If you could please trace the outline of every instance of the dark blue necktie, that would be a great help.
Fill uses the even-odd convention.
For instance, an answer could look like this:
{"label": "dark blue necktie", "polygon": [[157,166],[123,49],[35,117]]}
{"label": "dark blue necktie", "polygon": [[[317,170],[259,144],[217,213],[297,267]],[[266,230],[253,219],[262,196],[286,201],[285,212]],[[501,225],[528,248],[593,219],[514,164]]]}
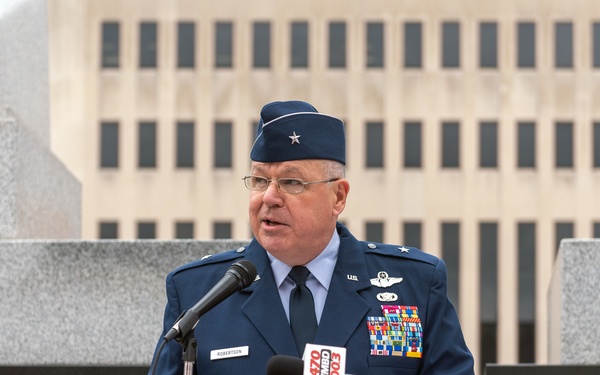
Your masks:
{"label": "dark blue necktie", "polygon": [[294,336],[298,352],[302,356],[306,343],[313,343],[317,328],[317,322],[315,312],[314,302],[312,294],[305,284],[306,280],[310,273],[306,267],[300,266],[294,266],[289,274],[290,278],[296,283],[296,287],[291,291],[289,307],[291,329]]}

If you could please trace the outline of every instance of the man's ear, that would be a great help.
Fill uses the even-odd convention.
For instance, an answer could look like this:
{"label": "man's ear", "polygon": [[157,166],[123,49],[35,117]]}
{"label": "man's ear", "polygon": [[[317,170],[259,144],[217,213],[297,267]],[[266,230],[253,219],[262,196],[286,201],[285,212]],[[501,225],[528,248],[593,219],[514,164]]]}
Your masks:
{"label": "man's ear", "polygon": [[346,203],[347,197],[349,193],[350,186],[348,180],[344,179],[339,179],[341,180],[334,181],[335,186],[333,188],[333,192],[335,195],[335,200],[333,210],[334,215],[339,216],[343,211],[345,207]]}

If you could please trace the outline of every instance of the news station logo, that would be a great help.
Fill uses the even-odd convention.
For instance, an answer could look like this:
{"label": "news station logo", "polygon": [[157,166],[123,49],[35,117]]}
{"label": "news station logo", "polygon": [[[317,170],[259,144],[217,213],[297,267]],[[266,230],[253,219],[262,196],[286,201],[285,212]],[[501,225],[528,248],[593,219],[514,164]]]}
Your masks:
{"label": "news station logo", "polygon": [[307,344],[304,353],[304,370],[303,375],[345,375],[346,349],[341,347],[335,347],[319,345]]}

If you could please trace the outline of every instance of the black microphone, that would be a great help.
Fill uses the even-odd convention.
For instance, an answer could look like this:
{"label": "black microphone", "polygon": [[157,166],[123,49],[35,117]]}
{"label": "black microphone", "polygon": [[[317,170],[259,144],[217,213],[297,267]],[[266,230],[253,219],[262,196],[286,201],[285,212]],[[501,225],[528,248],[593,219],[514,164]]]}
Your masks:
{"label": "black microphone", "polygon": [[206,295],[191,308],[183,313],[174,325],[164,337],[165,342],[174,339],[182,339],[196,326],[201,316],[235,292],[247,287],[256,279],[257,273],[255,265],[251,262],[247,260],[241,260],[232,264],[223,277]]}
{"label": "black microphone", "polygon": [[302,359],[296,357],[284,355],[275,355],[268,360],[266,367],[266,375],[302,375],[303,371],[304,363]]}

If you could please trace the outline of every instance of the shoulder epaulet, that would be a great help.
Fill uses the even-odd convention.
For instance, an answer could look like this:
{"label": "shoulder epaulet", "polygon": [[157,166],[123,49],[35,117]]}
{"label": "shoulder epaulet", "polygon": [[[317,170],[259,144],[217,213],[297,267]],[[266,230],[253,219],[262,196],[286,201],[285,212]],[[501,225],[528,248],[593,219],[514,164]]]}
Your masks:
{"label": "shoulder epaulet", "polygon": [[223,252],[212,254],[208,254],[197,260],[193,261],[178,268],[173,271],[174,274],[180,272],[184,271],[188,269],[196,268],[208,265],[221,263],[224,262],[230,262],[235,259],[242,257],[242,253],[245,251],[245,247],[241,247],[234,250],[230,250]]}
{"label": "shoulder epaulet", "polygon": [[375,242],[361,241],[364,247],[365,254],[366,253],[378,254],[388,256],[398,257],[429,263],[435,266],[439,260],[436,256],[426,253],[419,249],[414,247],[397,245],[379,243]]}

